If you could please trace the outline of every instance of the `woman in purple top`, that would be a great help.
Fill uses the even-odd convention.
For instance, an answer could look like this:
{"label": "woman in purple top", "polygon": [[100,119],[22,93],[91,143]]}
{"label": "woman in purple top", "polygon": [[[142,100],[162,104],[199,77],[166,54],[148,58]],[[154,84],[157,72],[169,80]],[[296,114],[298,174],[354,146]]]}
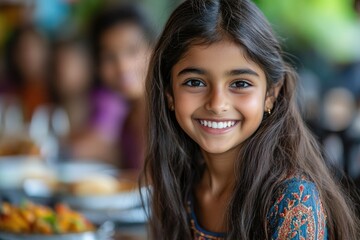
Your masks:
{"label": "woman in purple top", "polygon": [[[94,51],[98,75],[97,78],[99,87],[95,92],[93,96],[94,112],[93,111],[92,124],[93,128],[101,138],[110,143],[114,143],[113,159],[121,168],[132,168],[139,169],[142,165],[144,157],[145,140],[145,120],[144,85],[151,48],[153,36],[149,22],[144,16],[140,9],[132,5],[123,6],[106,10],[95,20],[93,35]],[[120,165],[118,160],[121,159]]]}

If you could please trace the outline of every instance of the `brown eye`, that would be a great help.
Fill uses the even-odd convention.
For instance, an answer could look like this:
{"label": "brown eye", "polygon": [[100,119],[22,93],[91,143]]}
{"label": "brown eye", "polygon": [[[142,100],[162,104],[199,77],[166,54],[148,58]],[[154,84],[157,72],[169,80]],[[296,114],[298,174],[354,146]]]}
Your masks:
{"label": "brown eye", "polygon": [[195,79],[191,79],[189,80],[188,80],[184,83],[182,84],[190,87],[202,87],[206,86],[201,80]]}
{"label": "brown eye", "polygon": [[252,85],[248,83],[248,82],[240,80],[241,81],[236,81],[231,84],[230,87],[233,88],[247,88],[251,86]]}

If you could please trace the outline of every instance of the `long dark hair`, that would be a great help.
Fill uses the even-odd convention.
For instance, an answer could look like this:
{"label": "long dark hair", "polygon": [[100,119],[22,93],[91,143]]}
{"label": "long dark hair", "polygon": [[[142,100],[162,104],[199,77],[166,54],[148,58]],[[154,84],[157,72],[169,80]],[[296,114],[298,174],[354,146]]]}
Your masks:
{"label": "long dark hair", "polygon": [[269,239],[266,217],[276,188],[288,173],[299,172],[308,176],[317,186],[327,218],[327,226],[330,239],[358,239],[358,223],[349,202],[338,185],[333,179],[323,159],[318,144],[301,119],[294,96],[297,77],[294,71],[284,60],[282,50],[267,21],[259,9],[249,0],[188,0],[181,4],[172,14],[156,46],[151,60],[147,82],[149,129],[147,154],[144,171],[146,182],[151,186],[151,207],[150,230],[153,239],[192,239],[185,208],[187,195],[192,191],[194,183],[201,177],[202,165],[198,145],[189,138],[179,126],[174,115],[168,108],[166,92],[171,92],[171,69],[191,46],[198,44],[210,44],[229,38],[246,49],[248,57],[259,65],[266,75],[268,89],[279,82],[283,84],[271,115],[265,117],[256,132],[243,143],[240,155],[242,161],[236,161],[236,182],[232,197],[227,210],[227,218],[225,224],[228,230],[227,239]]}

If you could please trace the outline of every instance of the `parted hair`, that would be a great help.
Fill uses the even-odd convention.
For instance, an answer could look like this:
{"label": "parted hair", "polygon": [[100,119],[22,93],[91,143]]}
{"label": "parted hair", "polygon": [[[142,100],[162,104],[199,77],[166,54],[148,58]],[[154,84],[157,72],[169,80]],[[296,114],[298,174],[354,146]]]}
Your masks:
{"label": "parted hair", "polygon": [[316,184],[326,214],[329,239],[359,239],[358,230],[359,223],[354,213],[351,202],[341,188],[339,183],[335,181],[322,156],[320,147],[314,137],[304,124],[296,104],[295,92],[297,76],[292,67],[284,61],[284,54],[268,22],[256,5],[249,0],[187,0],[177,7],[170,17],[155,47],[151,60],[147,79],[148,125],[148,146],[144,171],[144,177],[146,184],[150,185],[150,231],[152,239],[191,239],[191,232],[187,217],[186,206],[187,197],[193,189],[194,184],[200,179],[203,168],[203,163],[198,145],[183,131],[177,122],[174,113],[169,110],[166,93],[172,94],[171,69],[179,61],[189,48],[198,45],[209,45],[225,39],[230,39],[246,50],[247,57],[259,65],[265,73],[268,90],[281,81],[283,85],[275,102],[271,115],[265,115],[261,124],[254,134],[243,143],[235,165],[236,183],[227,209],[225,226],[228,230],[227,239],[269,239],[267,216],[276,189],[287,174],[294,172],[304,174]]}

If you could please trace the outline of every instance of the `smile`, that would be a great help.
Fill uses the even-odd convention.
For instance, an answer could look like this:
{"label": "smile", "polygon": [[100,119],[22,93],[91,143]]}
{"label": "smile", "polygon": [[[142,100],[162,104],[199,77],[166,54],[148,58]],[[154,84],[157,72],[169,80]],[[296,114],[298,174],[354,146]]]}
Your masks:
{"label": "smile", "polygon": [[217,121],[203,120],[199,120],[200,124],[206,127],[216,129],[224,129],[229,128],[233,126],[238,122],[236,121]]}

